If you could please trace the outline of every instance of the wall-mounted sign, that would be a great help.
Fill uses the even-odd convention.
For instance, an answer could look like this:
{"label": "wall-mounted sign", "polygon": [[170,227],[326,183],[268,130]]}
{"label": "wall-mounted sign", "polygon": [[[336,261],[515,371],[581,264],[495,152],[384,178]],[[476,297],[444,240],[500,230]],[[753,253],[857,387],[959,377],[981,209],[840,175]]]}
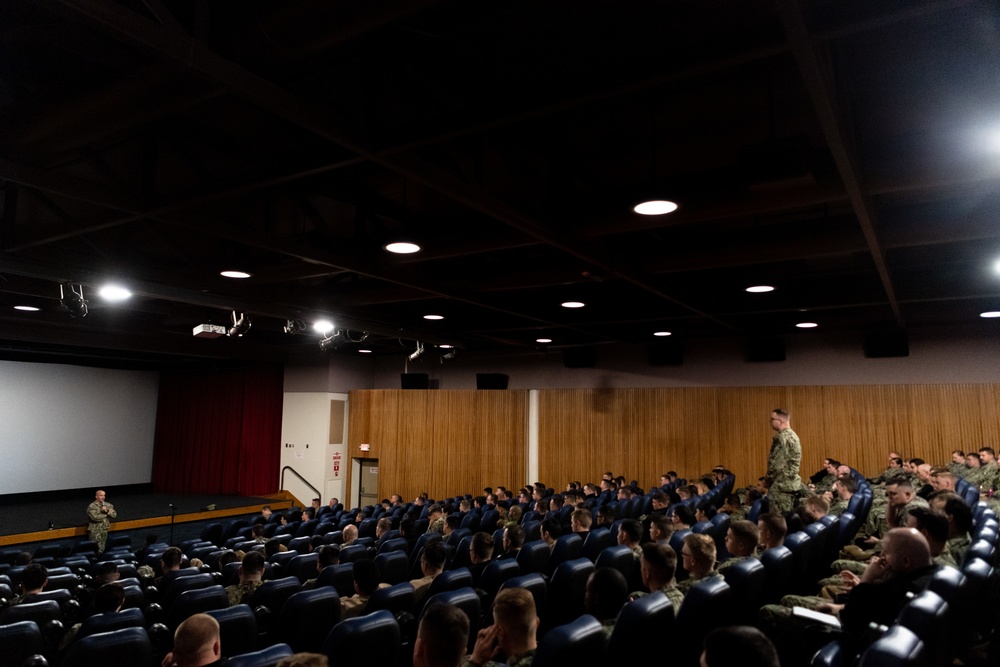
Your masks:
{"label": "wall-mounted sign", "polygon": [[332,454],[332,464],[333,468],[332,473],[332,479],[340,479],[341,475],[340,471],[342,462],[342,457],[343,455],[341,451],[333,451]]}
{"label": "wall-mounted sign", "polygon": [[359,447],[361,452],[369,452],[371,447],[369,443],[361,443]]}

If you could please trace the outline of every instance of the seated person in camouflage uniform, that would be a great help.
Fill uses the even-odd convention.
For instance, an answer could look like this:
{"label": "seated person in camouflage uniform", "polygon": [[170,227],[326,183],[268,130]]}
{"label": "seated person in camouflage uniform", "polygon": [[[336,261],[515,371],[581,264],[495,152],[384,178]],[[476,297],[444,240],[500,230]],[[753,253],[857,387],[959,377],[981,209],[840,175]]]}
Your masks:
{"label": "seated person in camouflage uniform", "polygon": [[493,535],[481,531],[474,534],[470,543],[470,558],[471,564],[468,568],[473,578],[473,587],[479,587],[482,574],[492,559],[494,544]]}
{"label": "seated person in camouflage uniform", "polygon": [[672,515],[674,531],[681,530],[690,530],[696,521],[694,510],[685,505],[679,505],[674,508]]}
{"label": "seated person in camouflage uniform", "polygon": [[636,519],[625,519],[620,522],[617,537],[617,544],[628,546],[632,551],[637,561],[642,555],[642,550],[640,546],[641,534],[641,525]]}
{"label": "seated person in camouflage uniform", "polygon": [[319,547],[317,551],[317,577],[309,579],[301,585],[303,590],[310,590],[315,588],[320,573],[327,567],[339,564],[340,549],[339,545],[332,544]]}
{"label": "seated person in camouflage uniform", "polygon": [[[640,560],[640,571],[643,584],[650,592],[657,591],[663,592],[672,605],[675,617],[683,601],[684,594],[678,587],[675,578],[677,562],[676,552],[669,545],[647,544],[642,546],[642,556]],[[637,591],[630,594],[630,599],[635,600],[647,594],[641,591]]]}
{"label": "seated person in camouflage uniform", "polygon": [[747,520],[730,522],[725,539],[725,546],[732,556],[718,565],[718,573],[723,574],[725,570],[739,562],[757,557],[755,552],[759,542],[759,530],[757,524]]}
{"label": "seated person in camouflage uniform", "polygon": [[610,567],[602,567],[593,571],[588,578],[585,591],[585,605],[586,611],[597,619],[603,626],[607,637],[613,631],[616,620],[623,606],[629,599],[626,579],[617,569]]}
{"label": "seated person in camouflage uniform", "polygon": [[716,559],[716,545],[709,535],[692,533],[684,537],[682,549],[682,566],[689,574],[688,578],[677,584],[678,589],[685,594],[697,583],[719,575],[714,571]]}
{"label": "seated person in camouflage uniform", "polygon": [[839,476],[834,483],[831,492],[831,499],[828,511],[828,514],[838,517],[846,511],[851,498],[857,490],[857,483],[855,479],[849,475]]}
{"label": "seated person in camouflage uniform", "polygon": [[536,633],[539,622],[533,596],[528,590],[521,588],[505,588],[500,590],[495,599],[493,607],[494,624],[480,630],[473,651],[463,662],[463,667],[496,667],[502,663],[493,661],[503,656],[508,667],[530,667],[537,647]]}
{"label": "seated person in camouflage uniform", "polygon": [[940,491],[932,494],[930,501],[931,509],[943,513],[948,520],[949,526],[946,548],[956,562],[961,563],[967,550],[971,544],[970,532],[973,526],[973,514],[971,509],[962,498],[952,491]]}
{"label": "seated person in camouflage uniform", "polygon": [[424,576],[418,579],[410,580],[410,584],[414,587],[415,604],[419,605],[422,601],[433,580],[443,571],[447,557],[447,553],[440,540],[426,545],[420,557],[421,570]]}
{"label": "seated person in camouflage uniform", "polygon": [[951,567],[958,569],[959,565],[953,556],[947,549],[947,545],[949,526],[948,518],[942,513],[926,508],[918,507],[909,511],[907,527],[913,528],[927,539],[934,564]]}
{"label": "seated person in camouflage uniform", "polygon": [[664,515],[656,515],[649,518],[649,535],[652,542],[658,544],[668,544],[673,533],[673,525],[671,517]]}
{"label": "seated person in camouflage uniform", "polygon": [[780,667],[778,652],[773,643],[756,627],[731,625],[717,628],[706,635],[703,646],[700,665],[704,667],[731,667],[736,664],[745,667]]}
{"label": "seated person in camouflage uniform", "polygon": [[803,502],[803,507],[806,514],[814,521],[818,521],[829,513],[829,503],[823,496],[815,495],[806,498]]}
{"label": "seated person in camouflage uniform", "polygon": [[784,517],[780,513],[769,512],[759,516],[757,521],[759,540],[757,555],[761,555],[764,551],[783,545],[784,539],[788,531],[787,522]]}
{"label": "seated person in camouflage uniform", "polygon": [[380,583],[381,575],[380,569],[372,559],[364,558],[354,562],[354,585],[355,595],[341,598],[341,619],[353,618],[363,615],[365,607],[372,594],[379,588],[387,587],[388,584]]}
{"label": "seated person in camouflage uniform", "polygon": [[239,583],[225,588],[230,606],[247,603],[255,592],[261,585],[265,561],[262,553],[251,551],[245,555],[238,571]]}

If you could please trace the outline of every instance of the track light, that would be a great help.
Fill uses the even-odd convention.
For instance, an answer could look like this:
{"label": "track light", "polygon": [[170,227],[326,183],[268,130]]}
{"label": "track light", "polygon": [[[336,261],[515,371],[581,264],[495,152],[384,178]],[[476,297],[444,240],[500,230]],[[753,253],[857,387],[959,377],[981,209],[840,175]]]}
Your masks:
{"label": "track light", "polygon": [[321,351],[335,350],[349,341],[347,337],[342,329],[337,329],[334,334],[321,340],[319,344]]}
{"label": "track light", "polygon": [[242,312],[238,313],[234,310],[232,313],[232,319],[233,325],[228,331],[228,337],[240,337],[249,331],[251,327],[251,319],[249,315]]}
{"label": "track light", "polygon": [[294,335],[305,331],[306,327],[305,323],[299,320],[289,319],[284,327],[284,333]]}
{"label": "track light", "polygon": [[73,284],[60,284],[60,306],[69,313],[71,317],[78,318],[84,318],[88,313],[88,302],[84,298],[82,285],[77,285],[75,290]]}
{"label": "track light", "polygon": [[451,348],[445,353],[440,356],[440,363],[444,363],[455,359],[457,351],[455,348]]}
{"label": "track light", "polygon": [[408,360],[412,362],[417,360],[423,356],[425,349],[423,343],[418,341],[416,350],[408,356]]}

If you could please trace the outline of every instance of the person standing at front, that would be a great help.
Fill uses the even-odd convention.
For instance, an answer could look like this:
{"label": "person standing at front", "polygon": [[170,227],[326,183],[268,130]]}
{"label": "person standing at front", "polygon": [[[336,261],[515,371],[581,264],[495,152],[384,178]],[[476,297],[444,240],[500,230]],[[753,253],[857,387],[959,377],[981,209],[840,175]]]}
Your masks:
{"label": "person standing at front", "polygon": [[764,484],[768,487],[769,512],[784,512],[792,510],[803,485],[800,477],[801,447],[798,436],[790,427],[790,413],[782,408],[777,408],[770,413],[770,427],[776,432],[773,437]]}
{"label": "person standing at front", "polygon": [[95,500],[87,507],[88,525],[88,533],[89,539],[95,542],[98,548],[98,553],[104,553],[111,519],[117,516],[115,509],[111,503],[105,502],[106,494],[104,490],[98,490],[95,495]]}

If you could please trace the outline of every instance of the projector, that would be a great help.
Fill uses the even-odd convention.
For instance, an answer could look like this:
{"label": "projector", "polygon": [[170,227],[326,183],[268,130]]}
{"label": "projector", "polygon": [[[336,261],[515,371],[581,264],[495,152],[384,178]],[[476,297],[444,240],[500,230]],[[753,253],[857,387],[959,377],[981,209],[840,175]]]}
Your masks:
{"label": "projector", "polygon": [[194,337],[209,338],[216,338],[228,335],[226,327],[220,325],[206,324],[201,324],[194,328],[193,333]]}

